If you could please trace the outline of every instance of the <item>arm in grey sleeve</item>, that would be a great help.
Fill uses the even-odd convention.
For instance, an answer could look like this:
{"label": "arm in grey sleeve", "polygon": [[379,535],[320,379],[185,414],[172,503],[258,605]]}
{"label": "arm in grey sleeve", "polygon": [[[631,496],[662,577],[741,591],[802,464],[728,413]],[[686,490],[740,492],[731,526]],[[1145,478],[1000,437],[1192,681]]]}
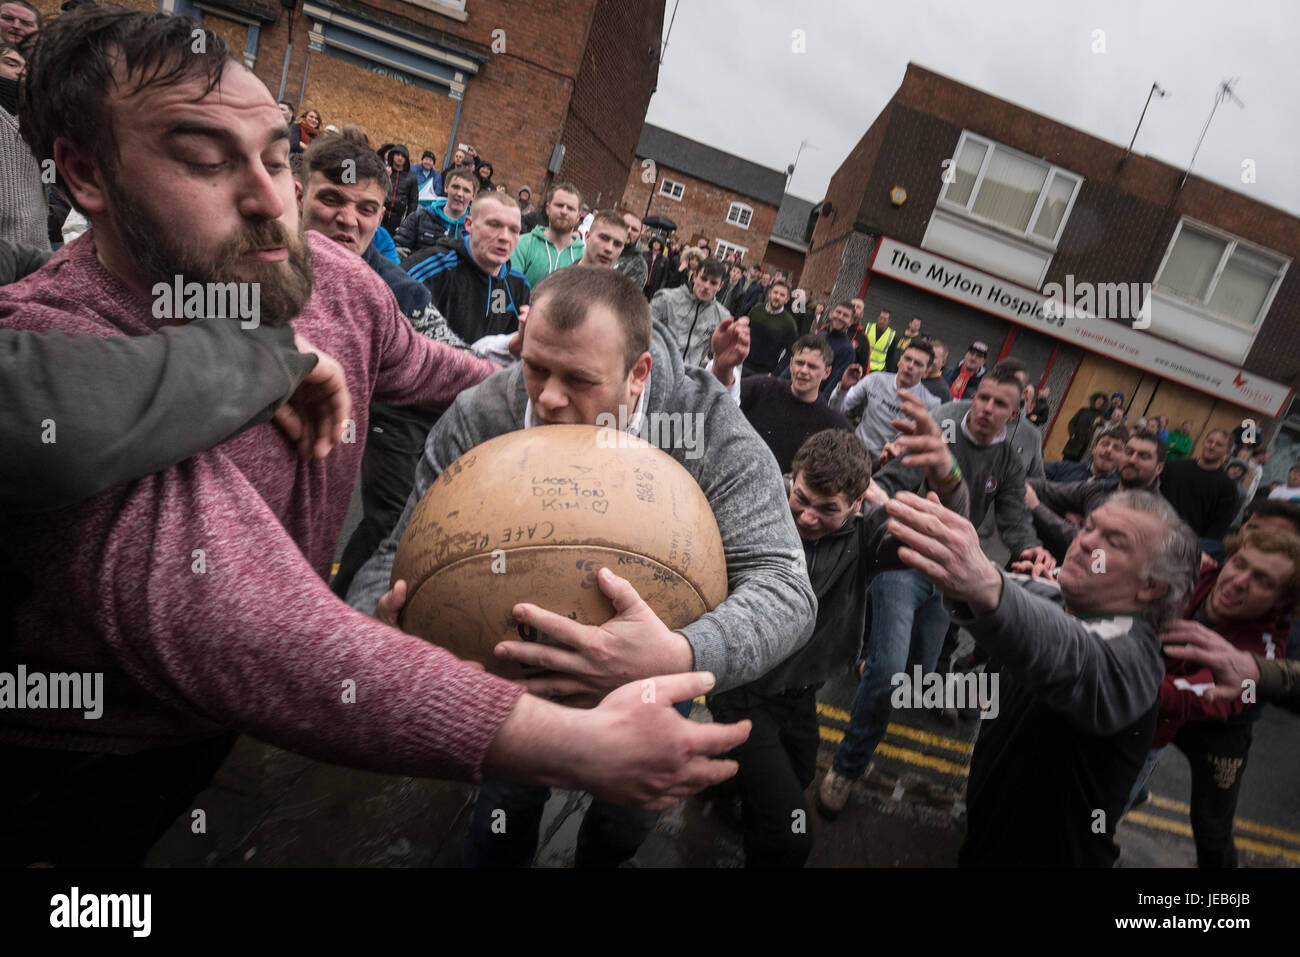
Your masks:
{"label": "arm in grey sleeve", "polygon": [[318,360],[296,350],[292,328],[263,326],[248,331],[232,320],[214,319],[167,327],[150,336],[109,338],[0,330],[0,449],[0,506],[31,511],[66,507],[108,488],[158,471],[223,442],[251,426],[268,420]]}
{"label": "arm in grey sleeve", "polygon": [[1009,466],[1009,473],[996,492],[994,508],[997,525],[1003,541],[1011,552],[1013,559],[1018,559],[1023,551],[1041,544],[1034,530],[1033,521],[1025,501],[1025,487],[1026,481],[1024,468],[1014,454],[1010,454],[1007,459]]}
{"label": "arm in grey sleeve", "polygon": [[843,390],[837,386],[828,397],[828,404],[830,408],[847,416],[851,414],[867,402],[869,395],[867,385],[867,375],[861,380],[848,390]]}
{"label": "arm in grey sleeve", "polygon": [[995,611],[975,618],[965,606],[953,606],[953,623],[966,627],[977,641],[993,654],[1015,678],[1045,697],[1046,703],[1086,734],[1113,734],[1133,723],[1156,702],[1164,672],[1156,646],[1158,642],[1145,622],[1133,617],[1128,634],[1114,634],[1116,619],[1100,619],[1090,628],[1048,598],[1034,592],[1060,589],[1034,581],[1024,588],[1003,573],[1002,599]]}
{"label": "arm in grey sleeve", "polygon": [[709,411],[706,428],[711,438],[700,483],[716,517],[726,556],[729,595],[717,608],[679,630],[689,641],[695,654],[694,669],[713,672],[720,692],[756,679],[803,646],[811,635],[816,618],[817,602],[807,575],[803,548],[792,518],[778,466],[761,439],[746,422],[738,408],[722,395]]}

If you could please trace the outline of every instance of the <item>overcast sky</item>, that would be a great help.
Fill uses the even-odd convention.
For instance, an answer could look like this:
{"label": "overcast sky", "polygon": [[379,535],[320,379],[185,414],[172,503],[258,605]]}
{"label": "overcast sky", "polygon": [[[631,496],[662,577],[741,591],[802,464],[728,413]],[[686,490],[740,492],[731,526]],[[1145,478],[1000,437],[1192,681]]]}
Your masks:
{"label": "overcast sky", "polygon": [[[834,172],[899,86],[909,61],[1120,145],[1127,146],[1153,81],[1172,94],[1152,101],[1133,149],[1185,169],[1223,78],[1240,77],[1234,89],[1245,108],[1226,102],[1217,109],[1192,172],[1298,215],[1300,207],[1300,2],[1126,0],[977,0],[679,0],[666,0],[665,32],[678,5],[646,121],[772,168],[784,169],[808,139],[788,191],[811,200],[820,200]],[[1256,183],[1242,183],[1242,163],[1254,159]],[[807,53],[792,52],[794,30],[803,30]],[[1104,31],[1105,52],[1093,52],[1096,30]]]}

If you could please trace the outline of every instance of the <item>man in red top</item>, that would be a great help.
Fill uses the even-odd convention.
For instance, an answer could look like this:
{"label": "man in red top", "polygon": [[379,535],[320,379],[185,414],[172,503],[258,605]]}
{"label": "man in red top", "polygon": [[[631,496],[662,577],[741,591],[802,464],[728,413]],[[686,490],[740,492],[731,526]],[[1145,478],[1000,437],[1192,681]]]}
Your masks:
{"label": "man in red top", "polygon": [[[1236,852],[1232,836],[1233,818],[1255,722],[1262,708],[1251,688],[1228,700],[1207,693],[1215,686],[1211,671],[1192,662],[1166,656],[1166,674],[1160,690],[1160,706],[1152,750],[1129,798],[1133,804],[1146,786],[1166,746],[1172,743],[1187,756],[1191,766],[1192,789],[1190,814],[1200,867],[1236,867]],[[1284,658],[1289,625],[1286,619],[1300,600],[1300,537],[1271,528],[1252,528],[1227,540],[1228,556],[1222,566],[1203,573],[1182,618],[1165,629],[1161,639],[1171,643],[1187,643],[1208,630],[1228,639],[1236,648],[1269,659]]]}
{"label": "man in red top", "polygon": [[[485,777],[590,790],[611,802],[656,809],[734,773],[735,763],[706,760],[743,742],[748,727],[691,725],[669,707],[711,688],[705,674],[660,677],[655,707],[643,704],[640,684],[616,690],[591,712],[561,708],[345,606],[324,585],[359,468],[363,445],[348,438],[325,460],[300,461],[292,444],[272,426],[263,424],[165,471],[114,487],[51,516],[0,515],[0,764],[0,864],[135,864],[218,768],[238,731],[325,761],[392,773],[479,781]],[[205,310],[177,288],[237,295],[245,321],[286,324],[337,359],[354,400],[355,436],[365,436],[368,402],[441,405],[494,371],[492,365],[415,334],[380,277],[359,258],[318,233],[300,235],[286,124],[265,87],[211,31],[197,54],[187,19],[108,8],[59,19],[45,34],[30,67],[23,131],[36,156],[55,158],[59,183],[94,226],[29,278],[0,290],[0,327],[104,336],[142,335]],[[94,686],[93,703],[70,693]]]}

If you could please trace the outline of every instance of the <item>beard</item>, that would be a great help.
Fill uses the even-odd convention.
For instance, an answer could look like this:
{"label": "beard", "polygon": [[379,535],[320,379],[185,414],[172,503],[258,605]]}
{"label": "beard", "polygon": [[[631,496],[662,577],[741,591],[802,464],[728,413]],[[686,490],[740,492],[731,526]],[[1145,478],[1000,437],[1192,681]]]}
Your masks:
{"label": "beard", "polygon": [[[122,186],[113,172],[106,176],[112,220],[131,258],[151,286],[157,282],[171,283],[178,274],[185,283],[256,283],[258,292],[258,321],[271,326],[285,326],[300,313],[314,288],[310,252],[300,235],[290,233],[278,220],[260,220],[225,240],[214,253],[205,253],[190,243],[169,233],[167,227],[141,202]],[[289,257],[283,262],[246,261],[244,257],[261,249],[280,246],[286,248]]]}

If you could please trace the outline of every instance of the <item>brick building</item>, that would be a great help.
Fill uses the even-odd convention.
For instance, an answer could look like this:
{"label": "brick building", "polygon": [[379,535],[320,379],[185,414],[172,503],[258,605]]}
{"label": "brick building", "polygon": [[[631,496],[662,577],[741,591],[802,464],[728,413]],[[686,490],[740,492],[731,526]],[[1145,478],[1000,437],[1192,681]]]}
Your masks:
{"label": "brick building", "polygon": [[1191,418],[1197,440],[1210,429],[1252,421],[1283,450],[1264,477],[1283,476],[1300,436],[1300,421],[1284,421],[1300,378],[1300,279],[1290,267],[1300,250],[1300,219],[1192,175],[1180,186],[1183,172],[909,63],[901,86],[837,171],[814,215],[816,222],[802,280],[813,297],[864,296],[869,317],[888,307],[900,324],[919,314],[925,331],[948,342],[955,362],[974,339],[990,344],[989,363],[1010,354],[1026,362],[1035,381],[1052,385],[1052,417],[1043,451],[1056,458],[1067,439],[1065,424],[1093,391],[1124,391],[1128,416],[1168,415],[1172,428]]}
{"label": "brick building", "polygon": [[[528,183],[537,193],[553,176],[576,183],[596,206],[620,197],[649,100],[656,85],[665,4],[656,0],[560,0],[542,5],[492,0],[295,0],[292,13],[273,0],[123,0],[122,6],[188,16],[224,37],[276,97],[297,105],[299,114],[315,107],[325,123],[362,125],[374,143],[404,142],[416,160],[426,148],[436,153],[441,168],[455,142],[471,143],[494,168],[494,180],[515,188]],[[44,18],[58,15],[59,0],[35,0]],[[565,148],[556,173],[547,173],[557,146]]]}
{"label": "brick building", "polygon": [[667,217],[677,225],[677,236],[695,242],[706,238],[715,253],[722,254],[735,248],[745,261],[763,261],[784,194],[786,175],[654,126],[646,124],[635,149],[636,160],[625,173],[626,185],[622,195],[622,205],[643,217],[658,215]]}

